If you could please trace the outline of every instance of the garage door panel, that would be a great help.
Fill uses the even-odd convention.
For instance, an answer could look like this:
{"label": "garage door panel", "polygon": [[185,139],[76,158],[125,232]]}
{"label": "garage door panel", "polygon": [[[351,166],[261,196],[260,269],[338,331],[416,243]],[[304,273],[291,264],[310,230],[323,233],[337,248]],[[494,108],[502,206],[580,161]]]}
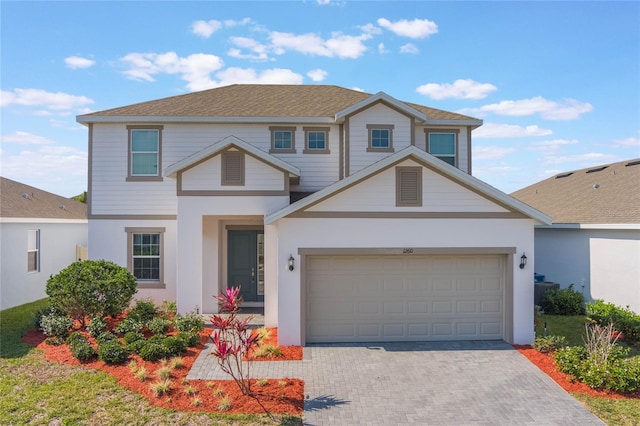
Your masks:
{"label": "garage door panel", "polygon": [[307,342],[319,342],[485,339],[501,339],[503,331],[504,257],[499,255],[461,256],[450,255],[444,256],[423,255],[417,256],[310,256],[306,265],[313,266],[306,269],[306,298]]}

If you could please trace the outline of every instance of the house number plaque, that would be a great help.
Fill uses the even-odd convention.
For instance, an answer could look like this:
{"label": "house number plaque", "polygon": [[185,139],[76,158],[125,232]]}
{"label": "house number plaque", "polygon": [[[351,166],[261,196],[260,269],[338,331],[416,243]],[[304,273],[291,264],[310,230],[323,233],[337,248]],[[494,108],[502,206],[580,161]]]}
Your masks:
{"label": "house number plaque", "polygon": [[412,248],[404,248],[402,252],[404,254],[412,254],[414,253],[414,249]]}

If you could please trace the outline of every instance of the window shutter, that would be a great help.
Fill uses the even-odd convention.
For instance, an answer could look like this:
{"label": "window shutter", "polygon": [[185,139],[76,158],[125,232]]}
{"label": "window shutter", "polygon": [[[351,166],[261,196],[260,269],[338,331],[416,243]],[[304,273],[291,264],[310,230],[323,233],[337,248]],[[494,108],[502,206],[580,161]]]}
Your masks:
{"label": "window shutter", "polygon": [[222,154],[222,185],[244,185],[244,153],[237,151],[229,151]]}
{"label": "window shutter", "polygon": [[397,206],[422,206],[422,169],[419,167],[398,167],[396,173],[396,193],[396,202]]}

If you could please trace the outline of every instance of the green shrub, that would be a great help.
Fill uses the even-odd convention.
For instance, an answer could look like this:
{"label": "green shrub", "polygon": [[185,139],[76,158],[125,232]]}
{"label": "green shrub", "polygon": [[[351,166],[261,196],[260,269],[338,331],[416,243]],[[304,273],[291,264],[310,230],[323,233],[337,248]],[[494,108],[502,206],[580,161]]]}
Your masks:
{"label": "green shrub", "polygon": [[553,352],[565,346],[566,346],[566,339],[564,336],[560,336],[550,335],[551,336],[540,337],[536,337],[533,343],[533,347],[537,350],[542,353],[546,353]]}
{"label": "green shrub", "polygon": [[120,341],[116,340],[110,340],[101,344],[98,348],[98,353],[99,359],[103,361],[108,364],[120,364],[124,363],[127,359],[129,354],[127,349],[125,347]]}
{"label": "green shrub", "polygon": [[162,345],[166,350],[166,356],[176,356],[184,352],[187,348],[187,343],[182,339],[178,337],[174,336],[168,336],[163,340]]}
{"label": "green shrub", "polygon": [[123,312],[129,304],[137,289],[137,283],[135,277],[125,268],[108,261],[100,260],[87,260],[73,263],[55,275],[49,278],[46,285],[46,291],[52,306],[77,320],[84,326],[86,317],[91,317],[113,315]]}
{"label": "green shrub", "polygon": [[142,333],[138,332],[127,332],[124,336],[124,341],[128,344],[130,344],[136,341],[140,340],[144,340],[144,336]]}
{"label": "green shrub", "polygon": [[91,336],[95,338],[105,331],[107,324],[102,317],[95,317],[90,320],[88,327],[87,325],[87,330]]}
{"label": "green shrub", "polygon": [[158,313],[157,309],[153,301],[149,299],[138,299],[135,304],[128,312],[127,317],[134,319],[139,322],[143,324],[153,319]]}
{"label": "green shrub", "polygon": [[583,361],[587,359],[588,353],[585,347],[579,346],[569,346],[557,350],[553,357],[560,371],[578,377],[578,372]]}
{"label": "green shrub", "polygon": [[81,361],[88,361],[96,356],[96,352],[82,333],[78,332],[73,332],[66,341],[69,345],[73,356],[77,359]]}
{"label": "green shrub", "polygon": [[58,346],[62,345],[64,342],[64,340],[60,337],[57,336],[53,337],[49,337],[45,339],[45,342],[47,345]]}
{"label": "green shrub", "polygon": [[626,339],[640,341],[640,315],[636,314],[628,308],[622,308],[610,303],[606,303],[602,300],[597,300],[587,304],[587,316],[598,324],[603,326],[611,322],[614,324],[616,330],[622,333]]}
{"label": "green shrub", "polygon": [[147,341],[143,339],[139,339],[141,340],[136,340],[127,344],[127,348],[130,353],[134,353],[139,354],[143,347],[147,345]]}
{"label": "green shrub", "polygon": [[34,326],[39,329],[40,329],[40,324],[42,317],[51,314],[55,314],[59,316],[64,316],[65,314],[51,306],[45,306],[37,311],[35,314],[34,321]]}
{"label": "green shrub", "polygon": [[196,333],[204,330],[205,323],[201,316],[191,312],[182,316],[177,314],[175,321],[175,327],[177,331],[183,332],[187,332]]}
{"label": "green shrub", "polygon": [[200,335],[196,333],[188,332],[178,332],[177,337],[181,339],[186,343],[188,347],[194,347],[198,346],[201,342]]}
{"label": "green shrub", "polygon": [[146,325],[149,330],[156,335],[164,335],[169,329],[170,325],[170,321],[164,318],[160,317],[155,317],[147,322]]}
{"label": "green shrub", "polygon": [[73,325],[73,320],[69,317],[65,315],[61,315],[55,312],[51,312],[51,313],[43,315],[40,320],[40,328],[46,336],[65,338],[69,335],[69,331]]}
{"label": "green shrub", "polygon": [[177,312],[177,303],[174,301],[170,301],[164,300],[161,305],[159,309],[159,314],[165,318],[172,318],[176,316]]}
{"label": "green shrub", "polygon": [[97,343],[100,344],[105,343],[109,341],[117,339],[117,337],[112,333],[108,331],[103,331],[105,332],[100,333],[96,338]]}
{"label": "green shrub", "polygon": [[554,289],[546,292],[542,303],[542,307],[545,313],[551,315],[580,315],[584,314],[584,298],[583,294],[577,291],[573,290],[573,283],[567,289]]}
{"label": "green shrub", "polygon": [[121,335],[126,334],[130,332],[139,332],[143,327],[143,323],[136,319],[127,317],[122,320],[114,329],[115,332]]}
{"label": "green shrub", "polygon": [[83,333],[79,331],[75,331],[68,336],[65,342],[65,343],[71,347],[72,346],[77,342],[80,341],[87,341],[87,340]]}
{"label": "green shrub", "polygon": [[166,349],[162,344],[154,343],[147,341],[145,345],[140,349],[138,353],[143,360],[152,362],[157,361],[167,356]]}

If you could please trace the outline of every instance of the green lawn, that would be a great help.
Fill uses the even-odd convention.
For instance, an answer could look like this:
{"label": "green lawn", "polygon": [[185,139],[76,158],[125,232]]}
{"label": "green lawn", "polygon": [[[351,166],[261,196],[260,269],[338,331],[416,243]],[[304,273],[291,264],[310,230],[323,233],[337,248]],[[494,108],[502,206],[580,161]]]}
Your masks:
{"label": "green lawn", "polygon": [[[178,412],[155,407],[142,397],[118,385],[116,381],[105,373],[80,367],[52,363],[46,360],[41,352],[21,342],[21,337],[33,326],[35,313],[46,305],[46,299],[0,312],[0,396],[0,423],[7,425],[35,424],[40,425],[56,424],[145,425],[262,425],[273,424],[265,415],[226,415],[207,413]],[[285,417],[281,424],[302,424],[298,417]]]}
{"label": "green lawn", "polygon": [[[573,396],[584,404],[587,408],[610,426],[620,425],[623,426],[640,425],[640,399],[630,400],[622,400],[599,397],[592,397],[587,395],[574,393]],[[545,322],[546,324],[547,335],[565,336],[568,345],[575,346],[582,346],[584,343],[583,338],[585,334],[585,316],[538,315],[535,330],[537,336],[544,336]],[[636,348],[632,348],[632,354],[640,355]]]}

